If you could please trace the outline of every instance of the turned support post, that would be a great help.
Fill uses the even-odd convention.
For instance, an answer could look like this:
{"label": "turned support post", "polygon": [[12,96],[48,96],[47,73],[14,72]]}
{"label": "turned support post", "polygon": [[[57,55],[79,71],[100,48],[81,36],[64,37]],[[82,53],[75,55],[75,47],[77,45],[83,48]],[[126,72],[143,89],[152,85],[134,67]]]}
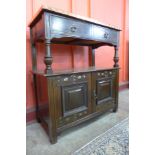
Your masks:
{"label": "turned support post", "polygon": [[95,66],[95,50],[96,49],[92,48],[92,66]]}
{"label": "turned support post", "polygon": [[52,73],[52,70],[51,65],[53,60],[51,54],[51,47],[50,49],[51,41],[48,39],[46,39],[45,42],[46,52],[45,50],[46,54],[45,52],[44,62],[46,66],[45,73],[48,74],[48,73]]}
{"label": "turned support post", "polygon": [[95,66],[95,49],[92,45],[89,49],[90,54],[89,55],[89,65],[91,66]]}
{"label": "turned support post", "polygon": [[113,61],[114,59],[114,67],[119,67],[118,60],[119,62],[118,50],[118,46],[114,46],[115,52],[114,57]]}
{"label": "turned support post", "polygon": [[[118,99],[119,85],[119,69],[117,69],[116,72],[116,85],[115,98],[115,105],[113,109],[113,112],[117,112],[118,108]],[[113,61],[114,59],[114,67],[119,67],[118,60],[119,62],[118,50],[118,46],[114,46],[115,52],[114,57]]]}

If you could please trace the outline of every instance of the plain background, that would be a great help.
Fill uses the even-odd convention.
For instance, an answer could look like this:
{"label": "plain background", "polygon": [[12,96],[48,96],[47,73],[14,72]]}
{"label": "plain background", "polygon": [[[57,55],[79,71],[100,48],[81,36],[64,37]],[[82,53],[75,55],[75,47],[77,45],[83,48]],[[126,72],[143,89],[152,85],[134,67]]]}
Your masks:
{"label": "plain background", "polygon": [[[1,11],[0,16],[0,55],[0,93],[0,120],[1,124],[0,133],[0,137],[1,145],[0,154],[10,155],[11,154],[22,155],[26,154],[26,78],[26,37],[25,33],[26,23],[25,21],[26,17],[26,1],[16,0],[12,1],[1,1],[0,10]],[[155,128],[154,124],[155,120],[155,92],[154,88],[155,84],[155,46],[155,36],[155,25],[154,21],[155,17],[154,0],[130,0],[129,5],[129,36],[130,44],[129,48],[130,56],[130,75],[129,80],[130,86],[130,104],[130,122],[129,126],[130,144],[130,155],[147,155],[155,154],[154,146]]]}

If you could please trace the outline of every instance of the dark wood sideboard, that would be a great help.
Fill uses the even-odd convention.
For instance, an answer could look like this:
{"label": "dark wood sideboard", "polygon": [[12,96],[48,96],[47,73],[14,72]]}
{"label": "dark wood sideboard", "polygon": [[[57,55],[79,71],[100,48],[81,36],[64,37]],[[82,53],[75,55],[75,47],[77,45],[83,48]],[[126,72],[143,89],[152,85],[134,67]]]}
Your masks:
{"label": "dark wood sideboard", "polygon": [[[103,24],[88,18],[84,18],[45,7],[42,7],[29,25],[30,26],[32,54],[32,69],[36,99],[36,113],[37,119],[47,131],[52,144],[57,142],[57,135],[65,129],[79,124],[106,112],[112,110],[116,113],[118,106],[118,87],[119,79],[118,50],[120,29]],[[53,71],[51,66],[53,59],[51,46],[53,44],[60,44],[73,45],[88,46],[90,47],[91,65],[88,69],[75,69],[63,71]],[[114,46],[114,66],[111,68],[95,68],[95,49],[101,46]],[[46,67],[44,71],[38,71],[37,66],[37,52],[36,43],[43,43],[45,46],[45,51],[44,62]]]}

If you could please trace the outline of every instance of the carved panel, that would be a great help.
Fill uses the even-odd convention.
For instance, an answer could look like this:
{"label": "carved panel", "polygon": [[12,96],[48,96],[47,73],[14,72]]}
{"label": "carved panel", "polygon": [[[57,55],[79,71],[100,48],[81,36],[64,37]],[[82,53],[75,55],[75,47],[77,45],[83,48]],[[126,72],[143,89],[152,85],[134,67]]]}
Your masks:
{"label": "carved panel", "polygon": [[59,86],[69,84],[71,83],[76,84],[78,82],[82,82],[86,81],[84,82],[88,81],[88,74],[82,73],[80,74],[73,74],[61,76],[57,76],[53,79],[55,80],[54,84],[55,86]]}
{"label": "carved panel", "polygon": [[57,126],[63,126],[64,125],[75,121],[86,116],[88,113],[88,111],[86,110],[76,113],[72,114],[74,115],[63,117],[59,117],[59,119],[57,121]]}
{"label": "carved panel", "polygon": [[112,80],[110,79],[99,79],[101,80],[97,80],[96,86],[97,92],[97,104],[100,104],[107,100],[110,100],[108,99],[112,98]]}
{"label": "carved panel", "polygon": [[97,77],[100,78],[112,78],[116,76],[116,70],[107,70],[105,71],[101,71],[97,73]]}
{"label": "carved panel", "polygon": [[88,103],[88,96],[87,83],[82,83],[78,84],[71,84],[66,86],[62,86],[61,88],[62,96],[63,115],[64,117],[87,109]]}

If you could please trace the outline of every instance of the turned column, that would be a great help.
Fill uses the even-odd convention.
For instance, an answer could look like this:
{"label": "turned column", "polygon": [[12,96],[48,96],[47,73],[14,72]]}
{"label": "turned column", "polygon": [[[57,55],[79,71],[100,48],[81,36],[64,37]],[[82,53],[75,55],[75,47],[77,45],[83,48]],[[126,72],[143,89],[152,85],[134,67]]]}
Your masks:
{"label": "turned column", "polygon": [[95,66],[95,50],[96,49],[92,48],[92,66]]}
{"label": "turned column", "polygon": [[51,54],[51,47],[50,49],[51,41],[48,39],[46,39],[45,42],[46,51],[44,59],[44,62],[46,66],[45,73],[46,73],[49,74],[47,73],[52,73],[52,70],[51,65],[53,60]]}
{"label": "turned column", "polygon": [[114,57],[113,61],[114,59],[114,67],[119,67],[118,60],[119,62],[118,50],[118,46],[114,46],[115,52]]}
{"label": "turned column", "polygon": [[92,45],[89,49],[90,54],[89,55],[89,65],[91,66],[95,66],[95,49]]}
{"label": "turned column", "polygon": [[[113,112],[117,112],[118,108],[118,99],[119,85],[119,69],[116,69],[116,79],[115,84],[116,82],[115,87],[116,87],[115,90],[115,105],[113,109]],[[114,57],[113,61],[114,59],[114,67],[119,67],[118,60],[119,62],[118,50],[118,46],[114,46],[115,52]]]}

